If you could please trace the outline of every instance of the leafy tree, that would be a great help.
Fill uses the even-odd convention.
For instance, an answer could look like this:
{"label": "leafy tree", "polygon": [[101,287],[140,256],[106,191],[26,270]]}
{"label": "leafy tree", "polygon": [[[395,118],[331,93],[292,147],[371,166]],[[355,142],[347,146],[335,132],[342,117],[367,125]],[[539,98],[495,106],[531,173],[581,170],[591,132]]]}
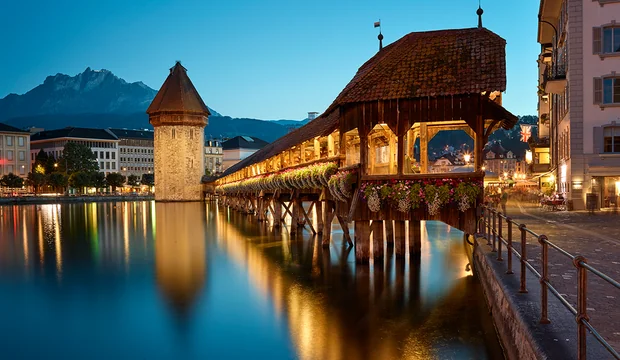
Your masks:
{"label": "leafy tree", "polygon": [[53,187],[54,191],[59,192],[58,190],[61,189],[65,188],[68,184],[68,176],[62,173],[54,172],[55,173],[51,173],[46,176],[46,180],[47,184]]}
{"label": "leafy tree", "polygon": [[84,188],[91,185],[91,176],[89,173],[82,171],[78,171],[80,172],[75,172],[69,176],[69,185],[74,188],[78,189],[78,193],[83,193]]}
{"label": "leafy tree", "polygon": [[0,185],[10,188],[19,188],[23,187],[24,181],[22,178],[12,173],[7,174],[9,175],[4,175],[0,180]]}
{"label": "leafy tree", "polygon": [[109,173],[106,177],[106,179],[107,185],[112,187],[112,191],[115,192],[117,187],[120,187],[124,185],[126,179],[124,178],[126,177],[119,173]]}
{"label": "leafy tree", "polygon": [[106,188],[107,186],[106,178],[104,173],[100,172],[96,172],[91,174],[90,173],[91,179],[91,185],[97,189],[98,192],[100,190],[98,189]]}
{"label": "leafy tree", "polygon": [[131,186],[132,187],[136,187],[140,186],[140,178],[136,175],[129,175],[127,179],[127,184]]}
{"label": "leafy tree", "polygon": [[[34,192],[37,193],[39,192],[41,186],[45,185],[46,181],[46,177],[45,177],[44,173],[38,172],[39,171],[34,171],[29,173],[28,172],[26,183],[33,188]],[[42,167],[39,164],[38,167]]]}
{"label": "leafy tree", "polygon": [[143,174],[140,182],[141,182],[142,185],[153,186],[154,186],[154,174]]}
{"label": "leafy tree", "polygon": [[99,167],[95,155],[87,145],[69,142],[65,145],[61,158],[58,161],[60,170],[70,175],[79,172],[89,173],[98,171]]}

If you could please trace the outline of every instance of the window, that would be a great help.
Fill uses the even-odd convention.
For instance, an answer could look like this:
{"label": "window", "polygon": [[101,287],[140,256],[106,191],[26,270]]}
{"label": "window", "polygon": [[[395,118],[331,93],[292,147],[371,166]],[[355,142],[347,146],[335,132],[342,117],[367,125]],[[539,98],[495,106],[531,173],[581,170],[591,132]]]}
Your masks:
{"label": "window", "polygon": [[100,162],[100,169],[104,169],[104,162]]}
{"label": "window", "polygon": [[13,146],[13,136],[7,136],[6,139],[6,145],[9,146]]}
{"label": "window", "polygon": [[612,76],[604,76],[606,77],[594,78],[594,95],[593,93],[594,104],[603,105],[616,104],[620,104],[620,77]]}
{"label": "window", "polygon": [[18,156],[19,161],[25,161],[25,152],[23,151],[19,151]]}
{"label": "window", "polygon": [[22,165],[20,168],[20,175],[25,175],[25,166]]}
{"label": "window", "polygon": [[111,156],[114,161],[115,158],[115,152],[112,152]]}
{"label": "window", "polygon": [[13,152],[12,150],[8,150],[7,153],[7,160],[12,161],[13,159]]}
{"label": "window", "polygon": [[608,126],[603,129],[604,139],[604,153],[620,153],[620,127]]}
{"label": "window", "polygon": [[104,158],[104,152],[102,151],[100,151],[100,155],[99,158],[102,159]]}
{"label": "window", "polygon": [[106,170],[109,170],[110,168],[110,162],[106,162],[105,165],[106,163]]}
{"label": "window", "polygon": [[116,170],[116,163],[114,162],[113,161],[111,166],[112,170]]}
{"label": "window", "polygon": [[12,165],[8,165],[7,168],[7,172],[9,173],[13,173],[14,171],[14,166]]}
{"label": "window", "polygon": [[18,146],[22,147],[26,144],[25,143],[24,137],[20,136],[19,138],[18,136]]}
{"label": "window", "polygon": [[110,159],[110,152],[106,152],[106,157],[104,158],[109,159]]}
{"label": "window", "polygon": [[620,27],[602,27],[603,43],[603,52],[605,53],[620,52]]}

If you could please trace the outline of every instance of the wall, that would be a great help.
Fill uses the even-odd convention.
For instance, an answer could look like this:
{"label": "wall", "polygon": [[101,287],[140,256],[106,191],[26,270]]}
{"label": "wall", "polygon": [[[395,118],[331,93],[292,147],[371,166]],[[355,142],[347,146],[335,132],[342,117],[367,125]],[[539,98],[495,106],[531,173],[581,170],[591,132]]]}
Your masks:
{"label": "wall", "polygon": [[155,185],[155,200],[160,201],[199,201],[202,197],[201,179],[204,172],[204,126],[169,125],[155,126],[154,153]]}
{"label": "wall", "polygon": [[[0,177],[11,172],[22,177],[26,177],[31,168],[30,163],[30,148],[29,133],[0,133]],[[10,147],[7,143],[7,137],[12,137],[12,144]],[[18,138],[23,138],[23,146],[19,146]],[[12,151],[12,160],[8,160],[8,151]],[[23,154],[23,160],[20,160],[20,153]]]}

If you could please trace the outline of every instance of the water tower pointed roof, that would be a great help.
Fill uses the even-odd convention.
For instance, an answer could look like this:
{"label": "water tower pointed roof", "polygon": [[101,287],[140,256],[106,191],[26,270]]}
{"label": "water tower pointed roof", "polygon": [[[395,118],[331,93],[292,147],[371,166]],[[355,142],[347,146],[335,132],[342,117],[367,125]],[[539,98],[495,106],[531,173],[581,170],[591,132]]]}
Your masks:
{"label": "water tower pointed roof", "polygon": [[187,75],[187,69],[182,66],[180,62],[177,61],[174,67],[170,68],[170,73],[152,102],[146,111],[149,115],[163,112],[170,113],[178,113],[199,114],[207,116],[210,115],[210,112]]}

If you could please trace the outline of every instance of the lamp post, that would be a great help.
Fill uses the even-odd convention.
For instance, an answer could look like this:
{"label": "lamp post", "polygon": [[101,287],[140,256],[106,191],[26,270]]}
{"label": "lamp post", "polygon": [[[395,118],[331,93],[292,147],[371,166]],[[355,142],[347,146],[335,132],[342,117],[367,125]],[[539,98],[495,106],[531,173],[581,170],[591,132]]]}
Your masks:
{"label": "lamp post", "polygon": [[468,164],[471,159],[471,154],[467,153],[465,153],[463,157],[465,162],[465,165],[469,165]]}

